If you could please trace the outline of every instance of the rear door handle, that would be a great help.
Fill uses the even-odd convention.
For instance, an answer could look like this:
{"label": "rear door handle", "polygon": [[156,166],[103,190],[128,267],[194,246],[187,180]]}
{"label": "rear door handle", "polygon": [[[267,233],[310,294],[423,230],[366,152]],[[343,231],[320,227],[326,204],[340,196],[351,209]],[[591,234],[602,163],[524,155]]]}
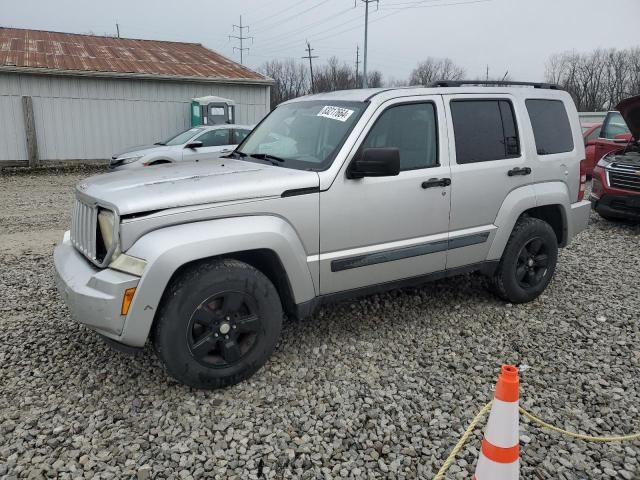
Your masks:
{"label": "rear door handle", "polygon": [[451,179],[449,178],[442,178],[440,179],[436,178],[432,178],[426,181],[423,181],[421,185],[423,189],[431,188],[436,187],[443,187],[451,185]]}
{"label": "rear door handle", "polygon": [[512,169],[507,172],[508,176],[514,176],[518,175],[523,176],[531,174],[531,168],[527,167],[519,168],[517,167]]}

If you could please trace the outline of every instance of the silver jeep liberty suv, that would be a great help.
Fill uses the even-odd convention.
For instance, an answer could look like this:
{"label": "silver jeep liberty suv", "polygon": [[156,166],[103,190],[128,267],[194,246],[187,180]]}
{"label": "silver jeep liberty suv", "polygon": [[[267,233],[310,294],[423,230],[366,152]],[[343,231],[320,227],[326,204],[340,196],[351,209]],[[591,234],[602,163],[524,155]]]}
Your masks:
{"label": "silver jeep liberty suv", "polygon": [[558,251],[587,225],[590,205],[583,200],[586,177],[581,169],[585,151],[577,113],[570,96],[553,85],[500,83],[489,86],[470,86],[468,82],[440,82],[428,88],[364,89],[313,95],[283,103],[273,110],[230,155],[204,164],[194,162],[96,176],[78,184],[71,228],[54,252],[59,287],[74,317],[119,347],[141,348],[150,337],[170,376],[199,389],[232,385],[250,376],[266,362],[278,342],[283,315],[305,317],[324,302],[473,271],[488,275],[498,297],[513,303],[532,301],[544,291],[554,274]]}

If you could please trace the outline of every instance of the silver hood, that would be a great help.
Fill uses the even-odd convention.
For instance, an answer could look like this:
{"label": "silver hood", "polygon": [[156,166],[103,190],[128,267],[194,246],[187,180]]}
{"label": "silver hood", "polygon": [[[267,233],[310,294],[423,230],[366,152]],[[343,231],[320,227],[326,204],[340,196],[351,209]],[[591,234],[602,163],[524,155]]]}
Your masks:
{"label": "silver hood", "polygon": [[319,186],[319,176],[314,172],[298,170],[226,158],[203,162],[182,162],[177,164],[163,165],[131,171],[120,171],[91,177],[78,184],[77,190],[81,196],[86,196],[100,203],[115,206],[119,214],[123,215],[184,206],[278,196],[288,190],[303,188],[314,188]]}

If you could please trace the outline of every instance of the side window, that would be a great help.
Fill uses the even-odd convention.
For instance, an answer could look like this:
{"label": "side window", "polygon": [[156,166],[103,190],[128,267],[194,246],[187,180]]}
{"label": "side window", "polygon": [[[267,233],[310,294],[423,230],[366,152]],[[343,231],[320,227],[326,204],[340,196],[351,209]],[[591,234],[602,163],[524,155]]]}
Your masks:
{"label": "side window", "polygon": [[572,151],[574,147],[572,131],[567,113],[563,102],[559,100],[533,99],[526,100],[526,105],[533,129],[537,152],[540,155],[547,155]]}
{"label": "side window", "polygon": [[622,115],[618,112],[610,112],[605,119],[605,121],[602,127],[601,133],[600,137],[608,139],[614,139],[618,135],[631,133]]}
{"label": "side window", "polygon": [[438,165],[438,150],[437,125],[435,107],[432,103],[417,103],[390,107],[382,113],[368,134],[361,148],[392,147],[398,147],[400,154],[401,171],[432,167]]}
{"label": "side window", "polygon": [[232,135],[232,144],[238,144],[242,142],[248,135],[250,132],[250,130],[242,129],[234,129]]}
{"label": "side window", "polygon": [[600,137],[601,129],[601,127],[597,127],[589,134],[586,140],[587,142],[590,141],[595,140]]}
{"label": "side window", "polygon": [[195,140],[203,142],[203,147],[210,147],[228,145],[229,143],[229,129],[224,128],[222,129],[211,130],[206,132]]}
{"label": "side window", "polygon": [[455,100],[450,103],[455,139],[457,164],[462,164],[496,160],[518,157],[520,153],[520,146],[517,126],[511,102],[507,100]]}

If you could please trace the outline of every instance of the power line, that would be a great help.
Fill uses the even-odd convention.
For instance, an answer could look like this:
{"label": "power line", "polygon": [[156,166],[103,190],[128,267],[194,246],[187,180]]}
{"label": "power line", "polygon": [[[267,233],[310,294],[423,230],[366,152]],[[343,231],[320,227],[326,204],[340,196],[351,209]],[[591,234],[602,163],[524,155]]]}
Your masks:
{"label": "power line", "polygon": [[[403,8],[395,8],[385,14],[373,19],[368,22],[369,24],[377,22],[399,13],[410,8],[416,8],[412,6],[419,4],[420,8],[435,8],[449,6],[465,5],[490,2],[493,0],[464,0],[456,2],[440,3],[435,3],[437,0],[421,0],[417,2],[410,2],[410,6]],[[324,34],[336,29],[341,25],[352,22],[360,19],[352,19],[341,24],[335,25],[324,30],[312,34],[307,38],[312,38],[316,44],[327,39],[334,39],[338,36],[357,29],[362,27],[357,25],[340,30],[324,36]],[[278,44],[268,48],[266,54],[277,49],[281,57],[287,56],[282,54],[280,48],[289,45],[296,40],[289,38],[285,44]],[[438,0],[440,1],[447,1],[445,0]],[[426,5],[423,4],[430,3]]]}
{"label": "power line", "polygon": [[315,93],[314,82],[313,69],[312,60],[318,58],[318,56],[312,56],[311,53],[314,49],[312,49],[309,42],[307,40],[307,56],[301,57],[303,59],[308,59],[309,61],[310,70],[311,86],[311,93]]}
{"label": "power line", "polygon": [[330,0],[324,0],[302,11],[285,18],[277,20],[275,24],[264,27],[260,30],[258,32],[277,26],[281,26],[282,24],[287,22],[321,6],[328,2]]}
{"label": "power line", "polygon": [[[354,9],[352,6],[323,18],[314,20],[312,23],[306,24],[298,28],[279,33],[272,37],[268,37],[264,42],[269,46],[281,44],[286,37],[287,44],[288,43],[292,35],[301,32],[309,33],[308,31],[322,25],[325,22],[342,15],[343,14]],[[356,19],[351,19],[344,23],[349,23]],[[334,29],[343,24],[339,24],[333,27]]]}
{"label": "power line", "polygon": [[[446,3],[442,4],[428,5],[421,8],[430,8],[446,6],[460,5],[464,5],[478,3],[485,3],[493,0],[473,0],[471,1],[463,1],[456,3]],[[336,32],[329,36],[322,37],[313,39],[316,41],[321,41],[331,37],[334,38],[338,35],[351,31],[360,27],[358,26],[352,27]],[[391,16],[400,13],[405,9],[397,9],[393,11],[384,15],[378,17],[370,21],[369,23],[373,23],[382,20]]]}
{"label": "power line", "polygon": [[[253,22],[254,25],[258,24],[275,17],[290,10],[291,8],[292,7],[288,7],[284,9],[277,12],[273,14]],[[298,6],[309,1],[310,0],[303,0],[299,2],[297,2]]]}
{"label": "power line", "polygon": [[[335,29],[347,24],[361,21],[360,17],[352,18],[346,21],[322,30],[318,32],[310,34],[306,34],[307,38],[313,38],[318,35],[322,35]],[[278,50],[283,47],[291,45],[291,37],[277,41],[273,44],[267,46],[267,51],[271,51]],[[348,10],[352,10],[351,6]],[[358,28],[359,24],[358,26],[353,28]]]}
{"label": "power line", "polygon": [[240,15],[239,25],[233,25],[232,29],[235,31],[236,27],[238,30],[238,36],[229,35],[229,39],[234,38],[239,40],[240,44],[239,48],[235,46],[233,47],[233,51],[238,50],[240,51],[240,63],[243,64],[243,55],[245,50],[249,52],[249,48],[244,48],[244,40],[251,39],[253,43],[253,37],[244,36],[244,29],[249,30],[249,26],[242,26],[242,16]]}
{"label": "power line", "polygon": [[[445,0],[423,0],[412,5],[394,7],[390,5],[386,5],[379,9],[385,11],[394,10],[398,11],[399,10],[418,9],[427,8],[432,8],[444,6],[465,5],[465,4],[480,3],[490,2],[491,0],[466,1],[455,3],[434,3],[436,2]],[[424,3],[431,3],[427,5]]]}

